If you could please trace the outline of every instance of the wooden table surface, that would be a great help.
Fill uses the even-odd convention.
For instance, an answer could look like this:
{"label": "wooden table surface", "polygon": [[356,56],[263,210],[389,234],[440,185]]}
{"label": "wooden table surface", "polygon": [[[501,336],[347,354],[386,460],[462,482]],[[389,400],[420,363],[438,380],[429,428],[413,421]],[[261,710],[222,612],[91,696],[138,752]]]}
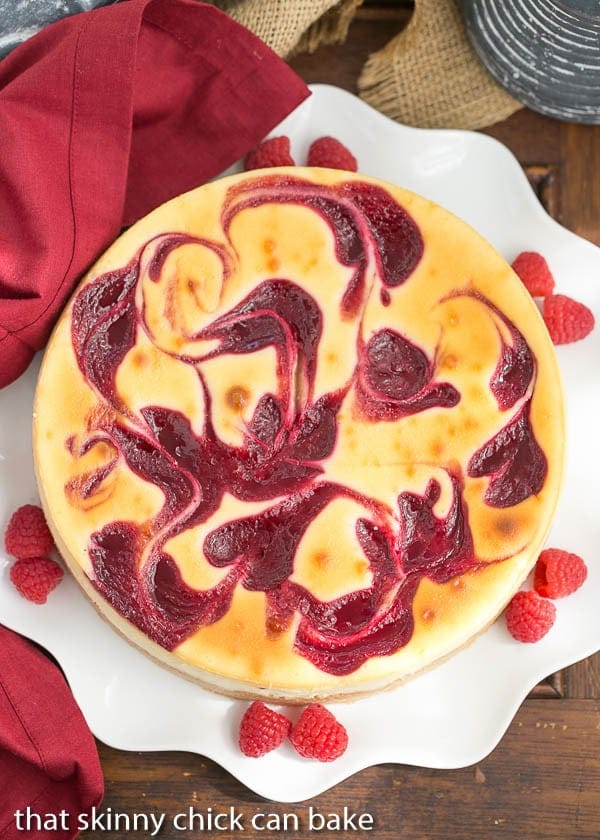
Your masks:
{"label": "wooden table surface", "polygon": [[[385,840],[404,837],[413,840],[463,840],[497,838],[581,840],[600,838],[600,653],[550,677],[525,701],[498,747],[478,766],[446,772],[391,764],[368,768],[308,803],[290,806],[264,802],[211,761],[185,753],[124,753],[98,744],[106,781],[104,808],[130,813],[137,811],[165,812],[169,818],[192,805],[197,810],[225,811],[231,806],[250,814],[261,809],[280,814],[297,812],[304,824],[309,803],[323,812],[342,812],[345,806],[374,815],[374,831],[343,832]],[[565,226],[600,245],[600,128],[563,124],[524,109],[486,132],[504,142],[520,159],[544,206]],[[355,92],[358,75],[369,53],[381,47],[405,25],[410,15],[409,2],[369,2],[358,13],[345,44],[296,57],[290,63],[307,82],[328,82]],[[251,838],[280,835],[246,829],[243,836]],[[182,836],[169,826],[159,836],[165,840]],[[105,840],[117,840],[125,835],[118,831],[101,833]],[[232,837],[232,833],[213,831],[206,836]],[[294,837],[315,836],[304,827]],[[342,834],[322,830],[318,836],[334,837]]]}

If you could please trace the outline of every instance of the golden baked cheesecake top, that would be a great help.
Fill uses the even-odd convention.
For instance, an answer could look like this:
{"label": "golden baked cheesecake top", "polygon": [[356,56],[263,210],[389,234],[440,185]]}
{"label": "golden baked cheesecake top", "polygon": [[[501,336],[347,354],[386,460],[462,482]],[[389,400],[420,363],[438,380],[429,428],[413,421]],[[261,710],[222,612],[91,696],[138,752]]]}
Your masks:
{"label": "golden baked cheesecake top", "polygon": [[218,690],[282,697],[341,696],[384,686],[450,654],[491,622],[527,575],[546,536],[559,492],[563,453],[562,397],[554,352],[537,308],[506,262],[466,224],[423,197],[368,177],[334,170],[289,168],[248,173],[219,180],[168,202],[125,233],[86,275],[56,327],[43,362],[35,402],[34,447],[40,491],[54,535],[76,577],[104,615],[124,634],[157,658]]}

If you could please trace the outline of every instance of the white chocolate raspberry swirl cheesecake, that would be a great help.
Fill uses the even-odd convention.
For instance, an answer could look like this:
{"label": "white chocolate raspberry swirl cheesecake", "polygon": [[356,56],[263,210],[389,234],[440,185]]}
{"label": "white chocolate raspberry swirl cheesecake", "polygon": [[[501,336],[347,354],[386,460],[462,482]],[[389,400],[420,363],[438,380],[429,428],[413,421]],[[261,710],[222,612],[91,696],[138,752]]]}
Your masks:
{"label": "white chocolate raspberry swirl cheesecake", "polygon": [[370,177],[324,169],[285,168],[246,173],[217,181],[174,199],[132,227],[109,249],[80,284],[52,336],[38,381],[33,444],[40,492],[55,539],[76,579],[102,615],[124,636],[163,664],[218,692],[296,702],[351,697],[389,686],[450,655],[492,622],[529,572],[547,534],[561,484],[564,439],[562,395],[554,352],[537,308],[507,263],[467,225],[430,201]]}

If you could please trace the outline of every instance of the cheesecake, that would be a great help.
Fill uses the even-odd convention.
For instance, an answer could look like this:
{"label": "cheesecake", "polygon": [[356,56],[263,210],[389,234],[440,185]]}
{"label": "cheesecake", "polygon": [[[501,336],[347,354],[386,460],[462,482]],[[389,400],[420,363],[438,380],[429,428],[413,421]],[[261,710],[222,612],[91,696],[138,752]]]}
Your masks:
{"label": "cheesecake", "polygon": [[553,347],[535,304],[506,261],[472,228],[433,202],[391,184],[355,173],[296,167],[254,171],[223,178],[169,201],[126,231],[85,275],[53,331],[40,372],[34,407],[34,456],[40,495],[57,545],[82,591],[117,632],[163,665],[216,692],[295,703],[358,697],[399,683],[453,654],[493,622],[531,570],[548,534],[562,480],[564,433],[562,391]]}

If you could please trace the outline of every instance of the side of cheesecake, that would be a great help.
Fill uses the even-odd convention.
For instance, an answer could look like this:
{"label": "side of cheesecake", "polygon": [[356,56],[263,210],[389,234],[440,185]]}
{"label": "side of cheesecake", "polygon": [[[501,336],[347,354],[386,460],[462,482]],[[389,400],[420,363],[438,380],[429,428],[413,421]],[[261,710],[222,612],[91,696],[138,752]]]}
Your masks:
{"label": "side of cheesecake", "polygon": [[561,388],[552,346],[536,307],[506,262],[471,228],[432,202],[372,178],[331,170],[286,168],[248,173],[217,181],[167,203],[123,234],[85,277],[55,329],[42,366],[35,402],[34,447],[39,487],[51,528],[70,569],[100,612],[123,635],[162,663],[219,692],[295,702],[356,696],[394,684],[452,654],[493,621],[529,572],[544,542],[557,501],[562,475],[564,428]]}

